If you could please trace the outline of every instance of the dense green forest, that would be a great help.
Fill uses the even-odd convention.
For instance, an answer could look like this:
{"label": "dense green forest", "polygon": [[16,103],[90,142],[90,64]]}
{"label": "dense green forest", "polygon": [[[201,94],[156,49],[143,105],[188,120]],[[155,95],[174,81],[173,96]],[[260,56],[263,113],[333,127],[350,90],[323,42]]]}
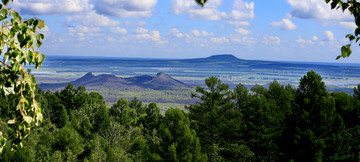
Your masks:
{"label": "dense green forest", "polygon": [[[360,85],[353,90],[355,95],[351,96],[343,92],[328,92],[320,75],[311,71],[301,78],[299,87],[295,89],[289,85],[285,86],[273,80],[268,89],[257,85],[248,90],[244,85],[240,84],[232,90],[218,78],[212,77],[205,80],[207,87],[196,87],[196,92],[191,96],[195,98],[200,98],[201,102],[186,106],[187,112],[176,108],[167,110],[163,116],[155,103],[145,104],[135,98],[130,101],[121,98],[110,107],[106,107],[103,97],[99,93],[86,91],[85,87],[81,86],[76,88],[70,84],[63,90],[55,92],[36,90],[36,100],[41,103],[44,119],[40,126],[33,128],[30,134],[23,142],[23,147],[11,152],[11,145],[12,141],[8,141],[0,157],[0,161],[290,161],[314,161],[323,160],[328,161],[343,160],[360,161]],[[17,97],[12,95],[5,96],[2,91],[0,95],[0,115],[2,124],[0,130],[7,139],[15,139],[5,121],[12,119],[17,112],[14,108],[19,102]]]}

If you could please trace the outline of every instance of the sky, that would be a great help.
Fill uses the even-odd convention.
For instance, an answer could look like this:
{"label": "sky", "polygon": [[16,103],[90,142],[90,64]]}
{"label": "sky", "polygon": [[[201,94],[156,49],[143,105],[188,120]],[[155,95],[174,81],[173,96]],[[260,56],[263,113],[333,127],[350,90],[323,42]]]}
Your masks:
{"label": "sky", "polygon": [[252,60],[299,61],[326,62],[349,62],[360,63],[360,51],[358,45],[352,45],[353,52],[352,57],[335,61],[336,56],[340,54],[340,46],[350,43],[345,38],[346,34],[353,33],[355,26],[354,19],[348,12],[344,13],[340,10],[331,10],[330,5],[321,0],[209,0],[203,8],[196,4],[194,0],[16,0],[9,6],[20,12],[23,18],[37,17],[45,21],[46,27],[41,31],[46,35],[43,45],[39,50],[46,55],[67,56],[97,56],[143,58],[199,58],[219,54],[232,54],[238,58]]}

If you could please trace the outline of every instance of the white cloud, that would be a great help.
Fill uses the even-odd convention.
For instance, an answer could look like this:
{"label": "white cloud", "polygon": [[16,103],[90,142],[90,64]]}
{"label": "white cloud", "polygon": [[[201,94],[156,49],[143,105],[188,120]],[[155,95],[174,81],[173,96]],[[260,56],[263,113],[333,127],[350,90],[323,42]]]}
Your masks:
{"label": "white cloud", "polygon": [[323,0],[287,0],[287,1],[290,5],[292,8],[291,14],[290,12],[291,17],[294,17],[306,19],[315,19],[324,21],[325,20],[351,20],[354,18],[347,12],[343,13],[341,9],[337,10],[331,10],[330,4],[326,4]]}
{"label": "white cloud", "polygon": [[191,30],[190,34],[191,32],[191,35],[193,35],[197,37],[201,36],[201,32],[200,34],[199,30]]}
{"label": "white cloud", "polygon": [[202,35],[205,36],[211,36],[215,34],[212,32],[209,33],[209,32],[203,30],[202,32],[201,30]]}
{"label": "white cloud", "polygon": [[325,31],[326,39],[326,40],[331,41],[335,40],[334,34],[330,31],[328,30]]}
{"label": "white cloud", "polygon": [[113,20],[103,15],[98,14],[93,10],[91,10],[87,12],[82,14],[70,16],[68,16],[68,22],[79,21],[83,22],[81,23],[87,26],[115,26],[119,24],[120,24],[120,22],[115,20]]}
{"label": "white cloud", "polygon": [[304,44],[313,44],[315,43],[311,40],[306,40],[302,38],[300,38],[296,40],[297,43]]}
{"label": "white cloud", "polygon": [[158,31],[153,31],[151,32],[152,38],[152,40],[157,41],[161,40],[160,39],[160,32]]}
{"label": "white cloud", "polygon": [[[304,48],[306,45],[312,45],[316,44],[323,45],[324,43],[324,41],[319,41],[319,38],[316,36],[314,36],[310,39],[306,39],[300,38],[295,41],[300,45],[300,47]],[[333,35],[332,36],[333,38]]]}
{"label": "white cloud", "polygon": [[142,40],[151,40],[157,43],[158,44],[162,44],[166,43],[166,41],[162,41],[161,39],[160,32],[156,30],[152,31],[150,31],[147,29],[141,27],[134,30],[135,38]]}
{"label": "white cloud", "polygon": [[317,36],[313,36],[312,39],[312,40],[317,41],[318,39],[318,37]]}
{"label": "white cloud", "polygon": [[231,20],[227,21],[228,24],[233,25],[237,27],[240,26],[244,27],[248,27],[252,25],[248,22],[246,21],[229,21]]}
{"label": "white cloud", "polygon": [[233,8],[231,12],[230,13],[222,12],[218,10],[218,7],[222,5],[222,0],[214,0],[208,1],[206,5],[203,8],[198,5],[193,1],[195,0],[170,0],[172,1],[171,12],[172,13],[176,15],[183,14],[187,14],[190,19],[213,20],[220,20],[224,19],[235,20],[244,20],[252,18],[254,18],[254,2],[244,2],[241,0],[234,0]]}
{"label": "white cloud", "polygon": [[74,33],[78,32],[81,33],[92,33],[101,31],[99,27],[89,27],[81,25],[77,25],[74,27],[70,27],[68,28],[69,32]]}
{"label": "white cloud", "polygon": [[205,36],[211,36],[215,34],[211,32],[210,34],[209,32],[202,30],[204,31],[200,31],[196,29],[197,30],[191,30],[190,33],[191,35],[196,37]]}
{"label": "white cloud", "polygon": [[217,44],[222,44],[230,42],[229,41],[229,39],[225,37],[214,37],[210,39],[210,41]]}
{"label": "white cloud", "polygon": [[74,27],[68,27],[68,31],[70,36],[74,36],[77,40],[81,41],[86,39],[90,39],[91,36],[96,36],[102,30],[98,27],[89,27],[81,25],[77,25]]}
{"label": "white cloud", "polygon": [[134,30],[135,35],[136,34],[141,34],[148,33],[149,30],[145,28],[140,27]]}
{"label": "white cloud", "polygon": [[110,30],[112,33],[121,34],[123,35],[128,33],[126,29],[118,27],[111,27]]}
{"label": "white cloud", "polygon": [[353,30],[357,28],[356,24],[354,23],[356,22],[350,21],[352,22],[348,21],[343,21],[339,22],[339,25],[344,26],[342,27],[348,28]]}
{"label": "white cloud", "polygon": [[240,34],[243,35],[247,35],[252,33],[248,30],[242,28],[238,28],[234,30],[235,32]]}
{"label": "white cloud", "polygon": [[180,31],[175,28],[172,28],[170,32],[171,35],[175,37],[180,38],[184,37],[184,34],[180,32]]}
{"label": "white cloud", "polygon": [[251,19],[255,17],[254,12],[254,2],[249,2],[251,3],[245,2],[244,2],[241,0],[234,0],[233,9],[229,15],[229,19],[238,20],[240,20]]}
{"label": "white cloud", "polygon": [[231,41],[235,43],[239,43],[243,45],[249,46],[250,45],[256,45],[257,43],[255,39],[254,38],[250,38],[237,35],[233,35],[229,34],[231,35],[229,36]]}
{"label": "white cloud", "polygon": [[153,13],[154,8],[157,2],[157,0],[96,0],[94,6],[95,10],[99,13],[111,16],[120,17],[133,17],[137,18],[142,17],[151,17]]}
{"label": "white cloud", "polygon": [[39,15],[43,14],[52,15],[61,14],[76,13],[84,11],[89,9],[92,6],[89,4],[89,0],[63,0],[65,1],[59,0],[17,0],[12,3],[11,2],[10,7],[25,14]]}
{"label": "white cloud", "polygon": [[281,30],[293,30],[297,28],[295,24],[289,19],[282,19],[282,20],[278,22],[274,21],[270,23],[271,26],[276,27],[280,27]]}
{"label": "white cloud", "polygon": [[281,42],[280,38],[277,36],[271,36],[265,35],[262,41],[263,44],[268,45],[276,44],[280,44]]}

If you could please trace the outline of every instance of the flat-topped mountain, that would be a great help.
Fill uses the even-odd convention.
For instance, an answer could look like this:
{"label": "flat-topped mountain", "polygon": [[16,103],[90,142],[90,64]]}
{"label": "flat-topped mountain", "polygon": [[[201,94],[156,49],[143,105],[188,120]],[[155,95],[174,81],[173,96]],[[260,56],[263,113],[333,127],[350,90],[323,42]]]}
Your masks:
{"label": "flat-topped mountain", "polygon": [[238,58],[231,54],[221,54],[217,55],[213,55],[209,57],[203,59],[209,60],[210,62],[210,60],[215,61],[232,61],[239,60]]}
{"label": "flat-topped mountain", "polygon": [[[128,88],[146,88],[158,90],[164,90],[178,88],[186,88],[191,87],[183,82],[177,80],[162,72],[159,73],[155,76],[144,75],[126,78],[118,77],[114,75],[110,74],[103,74],[95,76],[90,71],[82,77],[74,81],[70,82],[76,87],[81,85],[86,87],[88,89],[112,89],[112,90]],[[57,90],[61,89],[65,87],[67,83],[62,83],[58,84],[40,84],[40,88],[44,90]]]}

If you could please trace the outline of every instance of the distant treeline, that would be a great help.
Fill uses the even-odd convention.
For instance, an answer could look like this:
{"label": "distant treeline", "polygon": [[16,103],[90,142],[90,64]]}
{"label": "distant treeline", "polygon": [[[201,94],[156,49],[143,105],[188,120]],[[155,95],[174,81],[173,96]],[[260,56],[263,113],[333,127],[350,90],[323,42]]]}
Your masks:
{"label": "distant treeline", "polygon": [[[85,87],[81,86],[76,88],[70,84],[63,90],[56,92],[45,92],[39,89],[36,94],[37,100],[41,103],[44,119],[41,126],[34,128],[24,142],[24,146],[16,151],[10,151],[11,140],[0,156],[0,161],[292,161],[360,161],[360,86],[354,89],[354,96],[341,92],[328,92],[320,75],[311,71],[301,78],[299,87],[295,89],[291,85],[284,86],[275,81],[270,84],[268,89],[258,85],[253,86],[250,91],[242,84],[237,85],[235,89],[230,90],[228,85],[223,83],[217,77],[211,77],[205,80],[207,87],[196,87],[196,92],[191,96],[202,101],[195,104],[187,106],[188,112],[178,109],[169,109],[162,116],[156,103],[144,104],[135,98],[130,101],[121,98],[110,107],[106,107],[103,97],[99,93],[86,91]],[[18,99],[10,95],[0,94],[0,115],[2,124],[0,128],[6,138],[12,135],[6,125],[7,120],[12,119]]]}

